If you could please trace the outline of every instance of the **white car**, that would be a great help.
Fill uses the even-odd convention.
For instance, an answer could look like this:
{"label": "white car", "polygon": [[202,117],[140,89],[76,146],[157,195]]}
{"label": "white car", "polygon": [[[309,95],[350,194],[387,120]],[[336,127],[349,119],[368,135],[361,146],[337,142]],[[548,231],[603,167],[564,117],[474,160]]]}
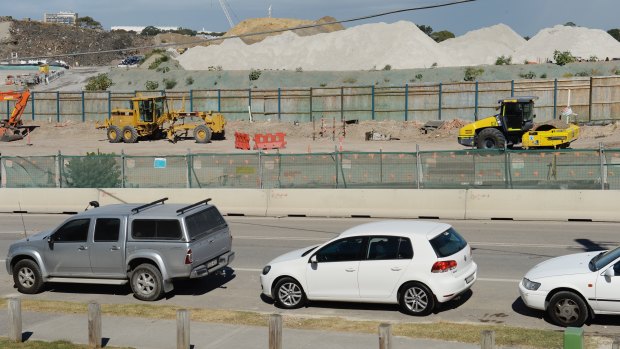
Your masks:
{"label": "white car", "polygon": [[321,245],[298,250],[285,254],[271,261],[262,271],[261,282],[263,294],[274,299],[275,304],[283,308],[295,308],[303,306],[307,300],[316,300],[400,304],[403,312],[413,315],[425,315],[430,313],[437,303],[444,303],[470,289],[477,277],[477,265],[473,260],[470,246],[450,225],[442,223],[406,220],[390,220],[360,225],[345,231],[335,238]]}
{"label": "white car", "polygon": [[531,308],[542,310],[546,310],[551,320],[561,326],[579,327],[596,314],[620,314],[620,247],[613,250],[579,253],[554,258],[540,263],[527,272],[519,286],[520,295],[526,305]]}

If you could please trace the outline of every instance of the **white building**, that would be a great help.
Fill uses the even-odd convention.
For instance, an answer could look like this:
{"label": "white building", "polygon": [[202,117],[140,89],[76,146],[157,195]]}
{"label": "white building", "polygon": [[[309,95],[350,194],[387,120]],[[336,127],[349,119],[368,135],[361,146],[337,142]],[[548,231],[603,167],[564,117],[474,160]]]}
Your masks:
{"label": "white building", "polygon": [[73,12],[64,12],[63,11],[56,13],[44,13],[43,22],[48,23],[57,23],[71,25],[76,25],[76,23],[78,18],[78,14]]}
{"label": "white building", "polygon": [[[145,30],[146,26],[111,26],[111,31],[119,30],[128,31],[132,31],[137,33],[141,33],[144,28]],[[159,30],[166,31],[179,30],[180,28],[181,27],[167,26],[153,26]]]}

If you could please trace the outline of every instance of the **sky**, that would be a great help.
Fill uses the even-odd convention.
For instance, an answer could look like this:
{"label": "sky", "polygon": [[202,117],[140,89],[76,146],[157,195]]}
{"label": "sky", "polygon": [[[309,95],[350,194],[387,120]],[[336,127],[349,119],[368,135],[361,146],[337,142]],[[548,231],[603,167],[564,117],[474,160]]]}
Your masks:
{"label": "sky", "polygon": [[[584,27],[607,30],[620,27],[620,17],[618,17],[619,0],[477,0],[472,2],[441,8],[407,12],[344,24],[349,27],[361,24],[382,22],[391,23],[402,20],[431,26],[435,31],[448,30],[459,36],[469,31],[502,23],[509,26],[522,36],[533,36],[542,29],[569,22]],[[77,12],[79,16],[89,16],[100,22],[108,31],[111,26],[177,26],[196,30],[227,31],[230,27],[218,0],[106,0],[102,1],[82,0],[24,0],[16,1],[0,0],[0,16],[11,16],[16,19],[30,18],[34,20],[42,20],[44,12],[51,13],[62,11]],[[229,6],[229,12],[235,24],[246,19],[262,17],[268,17],[268,8],[272,7],[272,17],[315,20],[327,15],[342,20],[402,9],[445,3],[452,0],[224,0]]]}

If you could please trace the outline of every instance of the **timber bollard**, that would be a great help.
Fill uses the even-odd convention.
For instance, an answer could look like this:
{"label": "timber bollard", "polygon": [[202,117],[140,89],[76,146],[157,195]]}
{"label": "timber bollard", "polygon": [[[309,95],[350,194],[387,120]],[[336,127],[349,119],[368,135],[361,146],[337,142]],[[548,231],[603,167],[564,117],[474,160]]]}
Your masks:
{"label": "timber bollard", "polygon": [[88,304],[88,330],[89,348],[95,348],[93,349],[101,348],[102,342],[102,335],[101,312],[100,306],[97,302],[92,302]]}
{"label": "timber bollard", "polygon": [[567,327],[564,332],[564,336],[563,349],[584,349],[584,340],[583,333],[584,333],[582,328],[571,327]]}
{"label": "timber bollard", "polygon": [[495,332],[490,330],[485,330],[481,332],[481,349],[494,349],[495,347]]}
{"label": "timber bollard", "polygon": [[277,314],[271,314],[269,320],[269,349],[282,349],[282,319],[281,315]]}
{"label": "timber bollard", "polygon": [[189,311],[185,309],[177,310],[177,349],[190,349],[190,320]]}
{"label": "timber bollard", "polygon": [[21,303],[21,299],[17,298],[10,298],[8,301],[9,332],[9,340],[20,343],[22,342],[22,326]]}
{"label": "timber bollard", "polygon": [[386,323],[383,323],[379,325],[379,348],[382,349],[391,349],[392,347],[391,325]]}

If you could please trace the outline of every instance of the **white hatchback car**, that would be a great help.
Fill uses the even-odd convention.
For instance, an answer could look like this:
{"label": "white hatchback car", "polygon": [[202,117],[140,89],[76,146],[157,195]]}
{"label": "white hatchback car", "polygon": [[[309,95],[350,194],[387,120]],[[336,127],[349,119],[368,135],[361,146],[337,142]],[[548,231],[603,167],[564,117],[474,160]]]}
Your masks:
{"label": "white hatchback car", "polygon": [[473,260],[470,246],[450,225],[442,223],[405,220],[389,220],[360,225],[347,230],[335,238],[321,245],[289,252],[271,261],[262,271],[261,282],[263,294],[274,299],[275,304],[284,308],[296,308],[304,305],[307,300],[319,300],[400,304],[403,312],[413,315],[425,315],[430,313],[437,303],[447,302],[470,288],[477,279],[477,265]]}
{"label": "white hatchback car", "polygon": [[620,314],[620,247],[613,250],[579,253],[554,258],[540,263],[527,272],[519,286],[520,295],[526,305],[531,308],[542,310],[546,310],[551,320],[561,326],[579,327],[595,314]]}

